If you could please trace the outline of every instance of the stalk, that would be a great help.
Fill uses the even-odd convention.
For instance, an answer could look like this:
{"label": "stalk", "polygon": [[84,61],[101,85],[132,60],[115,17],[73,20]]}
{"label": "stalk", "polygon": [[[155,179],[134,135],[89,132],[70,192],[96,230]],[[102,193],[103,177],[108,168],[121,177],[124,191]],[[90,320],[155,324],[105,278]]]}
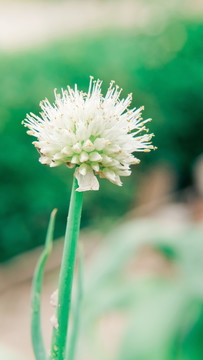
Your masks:
{"label": "stalk", "polygon": [[59,285],[58,302],[57,313],[58,327],[53,329],[51,356],[52,360],[65,360],[65,354],[67,334],[68,327],[71,302],[71,296],[73,276],[75,264],[77,244],[79,233],[82,206],[83,192],[77,192],[76,189],[78,186],[76,178],[74,177],[72,188],[71,198],[65,236],[64,247],[59,279]]}
{"label": "stalk", "polygon": [[67,349],[66,353],[66,357],[65,360],[74,360],[76,355],[76,349],[79,332],[80,321],[81,309],[83,293],[83,253],[81,248],[80,247],[79,255],[78,272],[77,287],[76,298],[76,302],[72,312],[72,326],[70,338]]}

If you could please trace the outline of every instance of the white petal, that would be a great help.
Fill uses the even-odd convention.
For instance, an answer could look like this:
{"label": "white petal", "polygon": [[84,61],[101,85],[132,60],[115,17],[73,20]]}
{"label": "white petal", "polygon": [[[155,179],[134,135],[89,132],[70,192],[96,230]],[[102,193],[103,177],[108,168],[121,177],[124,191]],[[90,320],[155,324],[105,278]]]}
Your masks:
{"label": "white petal", "polygon": [[82,148],[81,147],[81,143],[77,142],[79,143],[74,144],[72,149],[73,149],[74,152],[79,154],[80,153]]}
{"label": "white petal", "polygon": [[102,154],[102,163],[105,167],[106,166],[112,163],[112,158],[104,154],[103,156]]}
{"label": "white petal", "polygon": [[90,152],[94,150],[95,148],[92,142],[88,139],[87,142],[86,140],[83,146],[83,150],[88,151],[86,152]]}
{"label": "white petal", "polygon": [[94,142],[94,144],[95,148],[99,151],[103,150],[106,145],[106,140],[103,138],[97,138]]}
{"label": "white petal", "polygon": [[93,170],[89,167],[88,166],[88,170],[85,176],[81,174],[80,175],[79,168],[78,166],[75,171],[74,175],[78,181],[78,183],[79,187],[76,190],[80,192],[92,190],[99,190],[99,183],[96,176],[94,175]]}
{"label": "white petal", "polygon": [[92,169],[96,171],[97,172],[99,172],[99,164],[97,162],[93,163],[95,162],[91,163],[91,165]]}
{"label": "white petal", "polygon": [[74,155],[71,160],[71,163],[73,164],[77,164],[81,161],[79,161],[79,157],[76,155]]}
{"label": "white petal", "polygon": [[119,176],[117,174],[115,180],[113,183],[119,186],[122,186],[122,183]]}
{"label": "white petal", "polygon": [[50,166],[51,167],[55,167],[59,166],[62,162],[60,161],[51,161]]}
{"label": "white petal", "polygon": [[85,140],[87,138],[88,134],[88,130],[86,124],[80,123],[80,126],[78,126],[76,132],[77,138],[81,140]]}
{"label": "white petal", "polygon": [[116,175],[114,171],[110,169],[106,168],[104,168],[103,171],[102,171],[106,178],[110,180],[110,181],[114,181],[116,177]]}
{"label": "white petal", "polygon": [[94,152],[90,153],[89,157],[90,161],[92,161],[97,162],[102,160],[102,159],[101,155],[97,152]]}
{"label": "white petal", "polygon": [[77,142],[76,137],[76,135],[72,132],[71,132],[66,129],[63,130],[64,138],[66,140],[66,144],[71,145],[76,143]]}
{"label": "white petal", "polygon": [[120,151],[121,149],[119,145],[115,144],[108,146],[108,152],[111,153],[116,153]]}
{"label": "white petal", "polygon": [[114,171],[108,168],[104,168],[102,171],[103,175],[109,180],[113,183],[119,186],[123,185],[122,184],[120,180],[120,177],[117,175],[116,175]]}
{"label": "white petal", "polygon": [[78,170],[81,175],[85,176],[87,173],[88,169],[88,165],[83,163],[79,168]]}
{"label": "white petal", "polygon": [[88,160],[88,154],[86,152],[82,152],[80,156],[80,162],[84,162]]}
{"label": "white petal", "polygon": [[64,147],[61,152],[63,154],[67,155],[68,156],[72,156],[73,152],[72,151],[69,147]]}
{"label": "white petal", "polygon": [[112,158],[111,165],[112,166],[117,168],[120,164],[121,163],[117,160]]}
{"label": "white petal", "polygon": [[59,160],[63,159],[64,155],[63,157],[63,153],[62,155],[61,152],[56,153],[53,157],[53,160]]}
{"label": "white petal", "polygon": [[45,156],[41,156],[39,159],[39,162],[42,164],[50,164],[50,159],[49,158]]}
{"label": "white petal", "polygon": [[130,176],[131,174],[131,170],[118,170],[119,177],[120,176]]}

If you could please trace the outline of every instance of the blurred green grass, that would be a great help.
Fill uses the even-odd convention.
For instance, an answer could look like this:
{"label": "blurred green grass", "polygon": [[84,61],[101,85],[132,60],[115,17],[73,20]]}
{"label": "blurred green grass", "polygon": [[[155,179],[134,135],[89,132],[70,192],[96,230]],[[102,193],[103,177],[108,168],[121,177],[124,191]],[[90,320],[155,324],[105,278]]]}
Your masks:
{"label": "blurred green grass", "polygon": [[108,235],[98,251],[87,264],[85,275],[83,313],[80,340],[78,351],[78,359],[86,355],[88,359],[109,360],[135,360],[201,360],[203,356],[203,345],[202,341],[203,329],[203,286],[202,281],[203,269],[202,254],[203,244],[202,239],[203,229],[202,225],[180,224],[176,227],[168,220],[154,220],[145,219],[123,223]]}
{"label": "blurred green grass", "polygon": [[184,20],[172,19],[168,26],[157,34],[128,31],[104,32],[100,34],[88,34],[35,49],[21,53],[9,54],[1,53],[0,66],[1,95],[0,100],[0,126],[1,140],[0,163],[1,170],[0,207],[0,262],[21,252],[43,243],[45,231],[50,211],[56,206],[59,210],[56,228],[56,236],[63,236],[72,179],[72,172],[64,166],[52,169],[38,163],[38,154],[31,143],[31,138],[25,134],[25,130],[20,124],[27,112],[39,113],[39,101],[47,97],[52,101],[54,88],[73,86],[76,82],[79,88],[87,89],[90,75],[104,79],[103,92],[107,87],[112,78],[124,89],[123,96],[133,91],[133,105],[140,106],[145,104],[144,118],[152,117],[154,121],[150,125],[150,131],[155,133],[154,143],[158,148],[157,152],[141,155],[143,160],[139,167],[134,168],[132,176],[124,180],[124,185],[121,189],[104,180],[101,181],[101,190],[97,192],[89,192],[85,197],[82,221],[82,226],[103,226],[112,219],[123,215],[133,204],[139,189],[138,185],[143,171],[148,167],[158,162],[166,162],[176,169],[180,188],[191,183],[191,170],[194,159],[202,152],[202,134],[203,95],[202,91],[203,75],[202,61],[203,57],[203,25]]}

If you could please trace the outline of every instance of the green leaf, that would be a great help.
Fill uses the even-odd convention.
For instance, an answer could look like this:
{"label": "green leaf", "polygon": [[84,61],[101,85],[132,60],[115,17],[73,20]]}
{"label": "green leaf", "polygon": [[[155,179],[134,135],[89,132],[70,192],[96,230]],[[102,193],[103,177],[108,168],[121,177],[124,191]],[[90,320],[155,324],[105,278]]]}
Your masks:
{"label": "green leaf", "polygon": [[44,270],[45,265],[48,257],[52,249],[53,237],[55,218],[58,209],[54,209],[51,214],[49,223],[47,233],[45,244],[45,247],[42,253],[36,266],[34,275],[33,279],[32,290],[32,314],[31,329],[32,343],[35,356],[37,360],[47,360],[47,356],[43,340],[41,328],[41,321],[40,317],[41,305],[41,294],[43,278]]}

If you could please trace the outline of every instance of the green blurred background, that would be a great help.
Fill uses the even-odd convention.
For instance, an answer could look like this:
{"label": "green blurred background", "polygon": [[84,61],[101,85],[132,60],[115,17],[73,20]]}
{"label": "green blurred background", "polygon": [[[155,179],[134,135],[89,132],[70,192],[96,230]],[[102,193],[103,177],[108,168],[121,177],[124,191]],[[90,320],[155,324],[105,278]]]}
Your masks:
{"label": "green blurred background", "polygon": [[[133,92],[133,106],[145,106],[143,118],[152,117],[149,129],[156,134],[152,141],[159,150],[139,155],[142,163],[134,168],[131,176],[123,179],[123,188],[118,187],[104,179],[100,179],[100,191],[84,193],[81,240],[84,244],[85,260],[85,291],[78,354],[78,359],[100,360],[203,360],[203,227],[203,120],[203,3],[199,0],[94,0],[44,0],[32,1],[5,0],[0,2],[0,148],[0,319],[0,360],[33,359],[29,333],[30,323],[30,290],[33,271],[43,243],[50,212],[54,207],[58,208],[55,236],[56,240],[64,235],[73,171],[64,166],[50,168],[39,163],[39,156],[21,122],[29,111],[39,113],[39,102],[46,97],[53,101],[53,89],[76,84],[83,90],[87,90],[90,75],[102,79],[104,93],[112,79],[123,89],[123,96]],[[54,312],[48,305],[51,293],[56,289],[63,243],[60,239],[56,242],[46,270],[42,302],[43,331],[47,350],[50,344],[51,327],[48,320]]]}
{"label": "green blurred background", "polygon": [[[31,143],[32,139],[26,135],[21,123],[27,112],[39,113],[39,101],[47,97],[53,102],[53,89],[77,83],[79,88],[87,89],[90,75],[103,79],[103,92],[112,78],[124,89],[123,96],[133,91],[133,106],[145,105],[144,118],[152,117],[154,121],[150,125],[150,132],[155,132],[154,144],[159,147],[157,151],[141,156],[142,160],[141,165],[134,167],[132,176],[125,179],[121,189],[105,181],[101,181],[101,188],[99,192],[91,192],[85,195],[82,223],[82,227],[88,226],[105,227],[113,220],[124,214],[135,205],[140,183],[146,169],[160,163],[169,164],[177,174],[176,190],[181,189],[191,184],[191,170],[196,157],[202,153],[203,75],[203,25],[200,16],[191,16],[189,11],[179,11],[185,3],[171,4],[169,10],[167,4],[157,1],[148,2],[144,1],[142,5],[148,12],[147,20],[143,18],[136,27],[136,18],[139,14],[134,13],[135,23],[132,27],[107,26],[95,31],[88,30],[68,36],[64,35],[58,39],[46,41],[42,44],[20,49],[2,49],[0,59],[0,81],[1,85],[0,108],[0,126],[1,138],[0,167],[1,171],[0,204],[1,221],[0,228],[0,261],[4,261],[17,254],[43,243],[45,230],[50,211],[56,206],[59,210],[57,220],[56,237],[63,235],[72,178],[72,172],[64,166],[52,169],[38,163],[38,154]],[[77,2],[79,12],[81,2]],[[106,5],[108,1],[99,1]],[[113,1],[114,6],[120,3]]]}

